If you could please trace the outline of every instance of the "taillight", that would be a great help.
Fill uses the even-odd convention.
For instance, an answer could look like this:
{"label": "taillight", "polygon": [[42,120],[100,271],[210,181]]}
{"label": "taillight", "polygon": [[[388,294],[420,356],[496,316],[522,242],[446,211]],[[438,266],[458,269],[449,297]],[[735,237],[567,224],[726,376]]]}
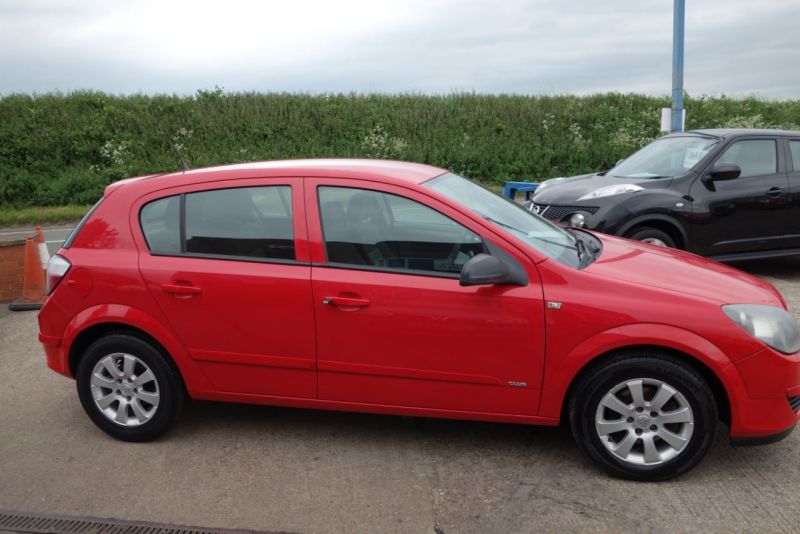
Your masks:
{"label": "taillight", "polygon": [[56,254],[51,257],[48,263],[47,270],[47,295],[50,295],[63,277],[68,271],[72,264],[68,260],[61,256]]}

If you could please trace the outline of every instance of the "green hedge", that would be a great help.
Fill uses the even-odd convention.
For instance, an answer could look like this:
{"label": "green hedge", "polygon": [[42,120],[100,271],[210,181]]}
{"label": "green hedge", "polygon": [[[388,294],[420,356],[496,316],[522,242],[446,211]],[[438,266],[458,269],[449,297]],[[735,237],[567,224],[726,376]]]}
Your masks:
{"label": "green hedge", "polygon": [[[0,204],[9,207],[92,203],[107,183],[124,177],[177,169],[176,149],[191,167],[243,161],[307,157],[379,157],[427,162],[492,184],[511,179],[540,179],[604,169],[658,135],[660,108],[668,106],[668,99],[631,94],[606,94],[581,97],[456,94],[443,96],[403,95],[329,95],[238,93],[227,94],[218,89],[189,96],[116,96],[93,92],[35,95],[11,95],[0,98]],[[687,98],[688,128],[728,126],[797,128],[800,123],[800,100],[773,101],[721,98]]]}

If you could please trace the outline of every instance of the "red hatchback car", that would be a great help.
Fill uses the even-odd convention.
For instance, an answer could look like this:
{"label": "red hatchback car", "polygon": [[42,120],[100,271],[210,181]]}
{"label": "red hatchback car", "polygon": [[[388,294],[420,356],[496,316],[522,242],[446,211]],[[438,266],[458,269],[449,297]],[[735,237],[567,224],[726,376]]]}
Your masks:
{"label": "red hatchback car", "polygon": [[174,422],[187,398],[326,409],[548,425],[569,423],[581,450],[610,474],[633,479],[660,480],[686,472],[707,453],[721,419],[735,443],[766,443],[786,437],[800,419],[800,334],[779,293],[769,284],[735,269],[686,253],[577,229],[563,229],[468,180],[438,168],[419,164],[363,160],[311,160],[244,164],[130,179],[112,184],[49,263],[49,296],[38,317],[49,368],[75,379],[83,408],[100,429],[121,440],[140,441],[156,438]]}

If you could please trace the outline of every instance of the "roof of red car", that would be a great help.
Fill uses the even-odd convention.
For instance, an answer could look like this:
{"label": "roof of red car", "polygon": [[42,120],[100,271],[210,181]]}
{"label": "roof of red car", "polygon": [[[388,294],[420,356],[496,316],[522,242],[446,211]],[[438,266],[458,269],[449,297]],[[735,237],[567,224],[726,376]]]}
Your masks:
{"label": "roof of red car", "polygon": [[368,159],[296,159],[245,163],[203,168],[164,174],[143,176],[119,181],[108,186],[106,193],[122,185],[134,183],[153,185],[153,181],[158,181],[158,186],[178,186],[198,182],[239,178],[250,178],[278,176],[285,177],[331,177],[362,178],[381,178],[391,181],[411,182],[417,184],[446,172],[448,170],[424,164],[410,162]]}

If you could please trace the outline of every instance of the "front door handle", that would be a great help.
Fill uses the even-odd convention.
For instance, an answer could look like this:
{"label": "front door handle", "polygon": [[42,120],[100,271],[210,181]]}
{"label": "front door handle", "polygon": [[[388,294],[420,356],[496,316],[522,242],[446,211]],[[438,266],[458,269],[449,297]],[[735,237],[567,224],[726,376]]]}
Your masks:
{"label": "front door handle", "polygon": [[367,306],[371,303],[368,299],[343,297],[325,297],[321,300],[323,304],[345,308],[362,308]]}
{"label": "front door handle", "polygon": [[161,290],[166,293],[176,295],[195,295],[201,293],[201,289],[202,288],[190,285],[166,284],[161,285]]}
{"label": "front door handle", "polygon": [[767,190],[766,195],[769,197],[774,198],[778,198],[784,195],[784,191],[782,188],[776,187],[774,187]]}

